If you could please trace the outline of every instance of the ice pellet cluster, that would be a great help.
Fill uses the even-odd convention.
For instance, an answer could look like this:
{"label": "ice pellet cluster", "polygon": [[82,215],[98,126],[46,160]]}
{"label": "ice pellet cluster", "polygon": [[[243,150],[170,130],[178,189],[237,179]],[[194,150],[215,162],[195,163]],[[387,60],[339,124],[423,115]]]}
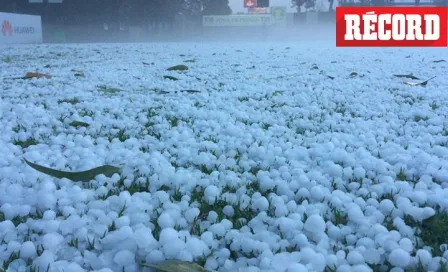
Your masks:
{"label": "ice pellet cluster", "polygon": [[[46,45],[2,47],[0,55],[0,263],[11,271],[112,271],[150,271],[140,265],[171,259],[195,262],[212,271],[402,271],[417,268],[432,272],[445,267],[448,256],[447,245],[438,240],[444,230],[436,225],[444,220],[448,202],[448,106],[447,49],[336,49],[326,43],[305,42],[301,43],[229,43]],[[121,171],[109,177],[101,174],[89,182],[81,183],[40,173],[24,163],[23,158],[40,165],[63,171],[82,171],[107,164],[121,167]],[[435,76],[426,86],[409,86],[404,81],[419,81],[395,76],[412,74],[423,80]],[[34,71],[53,75],[51,79],[12,79]],[[188,71],[166,71],[170,66],[186,64]]]}

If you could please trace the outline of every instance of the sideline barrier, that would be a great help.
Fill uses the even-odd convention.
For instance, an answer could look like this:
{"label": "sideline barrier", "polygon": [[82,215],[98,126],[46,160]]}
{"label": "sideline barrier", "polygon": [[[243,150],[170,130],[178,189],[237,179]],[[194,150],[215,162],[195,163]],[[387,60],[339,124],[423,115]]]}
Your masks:
{"label": "sideline barrier", "polygon": [[41,16],[18,14],[10,13],[6,13],[0,12],[0,44],[13,44],[36,43],[42,43],[42,29]]}
{"label": "sideline barrier", "polygon": [[225,27],[246,26],[269,26],[274,25],[275,21],[273,16],[269,14],[264,14],[260,15],[238,15],[216,16],[203,16],[203,27]]}

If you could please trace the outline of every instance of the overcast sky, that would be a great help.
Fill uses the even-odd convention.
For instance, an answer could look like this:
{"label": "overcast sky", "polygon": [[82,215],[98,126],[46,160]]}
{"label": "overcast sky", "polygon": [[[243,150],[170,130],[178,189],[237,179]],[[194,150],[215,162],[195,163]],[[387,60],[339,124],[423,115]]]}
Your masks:
{"label": "overcast sky", "polygon": [[[247,10],[248,9],[244,8],[244,0],[229,0],[229,3],[233,13],[242,12],[247,12]],[[295,12],[296,10],[291,8],[292,2],[291,0],[270,0],[270,6],[285,6],[287,7],[289,12]]]}

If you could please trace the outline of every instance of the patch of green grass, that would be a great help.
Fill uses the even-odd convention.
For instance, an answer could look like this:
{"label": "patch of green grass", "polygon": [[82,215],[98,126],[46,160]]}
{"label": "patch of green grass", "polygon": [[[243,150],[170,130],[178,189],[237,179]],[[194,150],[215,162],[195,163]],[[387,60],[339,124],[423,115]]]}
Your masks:
{"label": "patch of green grass", "polygon": [[202,164],[198,166],[198,169],[203,173],[209,175],[215,171],[216,169],[213,167],[209,169],[208,167],[207,169],[207,166],[203,164]]}
{"label": "patch of green grass", "polygon": [[23,223],[26,223],[27,219],[27,217],[16,216],[11,220],[13,224],[17,227],[19,225]]}
{"label": "patch of green grass", "polygon": [[181,201],[182,197],[183,197],[183,193],[181,192],[179,187],[178,187],[176,188],[175,188],[173,193],[171,197],[172,199],[173,200],[178,202]]}
{"label": "patch of green grass", "polygon": [[439,107],[439,105],[434,101],[431,105],[432,110],[437,110]]}
{"label": "patch of green grass", "polygon": [[346,110],[345,106],[338,106],[335,110],[335,112],[341,114],[343,116],[345,116]]}
{"label": "patch of green grass", "polygon": [[118,229],[116,227],[115,225],[115,221],[112,221],[112,224],[108,226],[108,232],[112,232]]}
{"label": "patch of green grass", "polygon": [[442,132],[442,136],[443,136],[447,137],[448,135],[448,128],[444,128],[444,130]]}
{"label": "patch of green grass", "polygon": [[8,63],[12,63],[13,59],[9,56],[7,56],[1,59],[3,61],[1,62]]}
{"label": "patch of green grass", "polygon": [[93,118],[95,114],[93,111],[85,109],[82,109],[79,113],[79,114],[81,117],[85,117],[88,116]]}
{"label": "patch of green grass", "polygon": [[384,226],[390,231],[395,230],[397,230],[393,222],[393,218],[390,216],[386,216],[384,220],[383,225]]}
{"label": "patch of green grass", "polygon": [[430,118],[426,117],[423,117],[419,115],[415,115],[414,118],[414,120],[415,122],[426,121]]}
{"label": "patch of green grass", "polygon": [[249,97],[245,96],[247,97],[238,97],[238,100],[241,102],[245,102],[249,101]]}
{"label": "patch of green grass", "polygon": [[16,145],[17,145],[23,148],[28,148],[29,146],[36,145],[38,144],[36,140],[33,138],[31,137],[29,138],[24,141],[18,140],[14,140],[13,144]]}
{"label": "patch of green grass", "polygon": [[271,107],[272,109],[276,108],[280,108],[287,105],[286,103],[281,103],[277,104],[273,104]]}
{"label": "patch of green grass", "polygon": [[397,179],[401,181],[405,181],[407,178],[406,174],[403,168],[401,168],[400,171],[397,176]]}
{"label": "patch of green grass", "polygon": [[258,215],[258,211],[255,211],[250,208],[250,205],[242,209],[239,202],[232,205],[234,212],[233,216],[227,217],[223,212],[224,207],[230,204],[225,201],[217,198],[213,204],[209,204],[203,200],[204,192],[205,188],[198,186],[191,193],[191,203],[197,203],[199,206],[200,213],[191,227],[191,232],[195,235],[199,235],[203,232],[199,226],[199,222],[205,219],[209,213],[209,212],[213,211],[217,213],[218,217],[218,222],[225,218],[231,221],[234,229],[239,229],[244,226],[254,218]]}
{"label": "patch of green grass", "polygon": [[148,118],[152,118],[159,115],[158,111],[163,108],[160,106],[158,107],[151,107],[147,109],[146,109],[142,112],[146,112],[146,117]]}
{"label": "patch of green grass", "polygon": [[117,88],[109,87],[102,85],[98,86],[97,85],[97,89],[101,92],[107,94],[115,94],[120,92],[123,91]]}
{"label": "patch of green grass", "polygon": [[59,99],[57,103],[59,104],[66,103],[73,105],[77,104],[81,102],[78,98],[75,97],[70,99],[64,99],[60,100]]}
{"label": "patch of green grass", "polygon": [[204,141],[209,141],[214,143],[218,143],[219,141],[220,140],[216,137],[210,135],[210,136],[204,138]]}
{"label": "patch of green grass", "polygon": [[76,248],[78,248],[79,243],[78,238],[75,238],[71,240],[68,244],[68,246]]}
{"label": "patch of green grass", "polygon": [[348,221],[348,219],[347,215],[341,213],[339,210],[335,209],[333,210],[334,218],[334,223],[336,226],[343,225],[347,225]]}
{"label": "patch of green grass", "polygon": [[167,119],[171,127],[177,127],[179,124],[180,119],[174,116],[168,116]]}
{"label": "patch of green grass", "polygon": [[272,94],[272,96],[283,95],[284,93],[284,91],[276,90],[278,91],[274,91]]}
{"label": "patch of green grass", "polygon": [[117,133],[117,137],[121,143],[122,142],[123,142],[130,138],[126,133],[127,132],[123,129],[122,129]]}
{"label": "patch of green grass", "polygon": [[253,167],[249,170],[249,174],[250,173],[255,176],[256,176],[261,169],[260,167]]}
{"label": "patch of green grass", "polygon": [[[447,243],[448,223],[448,213],[444,212],[436,212],[435,215],[425,220],[421,224],[421,232],[420,237],[425,245],[432,247],[432,256],[441,256],[444,252],[440,251],[440,246]],[[410,225],[416,225],[411,223]]]}
{"label": "patch of green grass", "polygon": [[108,138],[111,143],[113,139],[117,139],[121,142],[124,142],[130,138],[130,136],[125,132],[127,131],[123,129],[119,129],[119,131],[114,135],[110,135]]}
{"label": "patch of green grass", "polygon": [[148,192],[149,180],[146,184],[142,184],[137,182],[134,182],[128,187],[126,189],[130,194],[131,195],[132,195],[139,192]]}
{"label": "patch of green grass", "polygon": [[20,252],[12,252],[8,258],[8,259],[4,261],[2,267],[3,271],[9,271],[8,269],[10,264],[14,261],[18,259],[20,259]]}
{"label": "patch of green grass", "polygon": [[90,251],[94,250],[95,248],[96,239],[94,237],[91,241],[90,238],[87,238],[88,245],[87,245],[86,249]]}
{"label": "patch of green grass", "polygon": [[20,133],[18,132],[22,131],[26,132],[27,131],[26,127],[22,126],[24,125],[19,124],[18,125],[12,128],[12,131],[16,133]]}
{"label": "patch of green grass", "polygon": [[271,125],[267,123],[263,123],[262,126],[263,130],[268,130],[271,126]]}

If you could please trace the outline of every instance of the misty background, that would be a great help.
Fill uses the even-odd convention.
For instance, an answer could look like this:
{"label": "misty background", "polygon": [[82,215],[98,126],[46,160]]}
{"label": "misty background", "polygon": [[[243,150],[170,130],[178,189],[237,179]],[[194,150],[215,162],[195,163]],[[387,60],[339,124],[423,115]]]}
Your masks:
{"label": "misty background", "polygon": [[25,14],[40,15],[42,19],[44,42],[126,42],[216,40],[229,41],[236,40],[259,41],[270,40],[274,41],[294,39],[334,39],[335,7],[342,5],[446,5],[446,0],[257,0],[260,8],[256,13],[270,13],[269,7],[280,6],[286,9],[285,24],[272,26],[203,27],[202,22],[204,15],[248,15],[249,11],[244,5],[244,0],[0,0],[0,12],[11,12]]}

